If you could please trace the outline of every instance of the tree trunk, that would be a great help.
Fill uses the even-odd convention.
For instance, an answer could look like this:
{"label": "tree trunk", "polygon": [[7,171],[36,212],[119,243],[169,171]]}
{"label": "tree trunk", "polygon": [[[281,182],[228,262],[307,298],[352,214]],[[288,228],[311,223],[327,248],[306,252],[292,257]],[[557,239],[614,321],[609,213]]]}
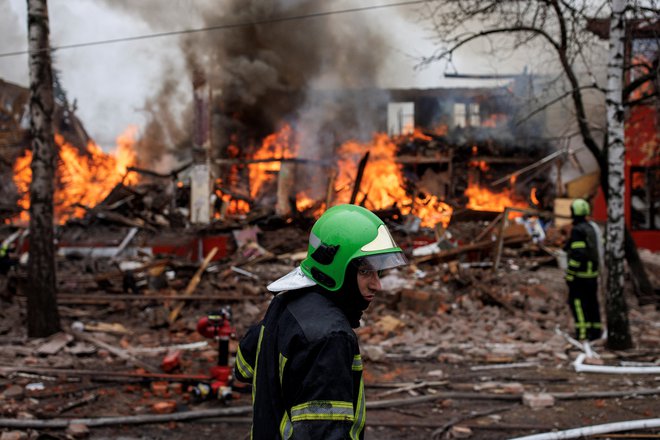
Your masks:
{"label": "tree trunk", "polygon": [[610,35],[608,69],[607,111],[608,133],[608,165],[607,169],[608,189],[607,207],[608,217],[606,232],[606,266],[608,271],[606,292],[607,312],[608,347],[614,349],[626,349],[632,346],[624,294],[625,225],[624,204],[625,183],[624,164],[625,149],[624,142],[624,114],[622,102],[625,26],[624,18],[625,0],[612,0],[612,16],[610,24]]}
{"label": "tree trunk", "polygon": [[28,336],[33,337],[44,337],[60,331],[60,323],[56,299],[56,277],[54,253],[54,221],[53,208],[54,174],[57,155],[55,150],[52,118],[54,107],[52,73],[49,46],[49,26],[47,0],[28,0],[28,32],[30,91],[30,126],[32,141],[32,181],[30,187],[30,244],[28,269],[29,287],[27,294],[27,318]]}

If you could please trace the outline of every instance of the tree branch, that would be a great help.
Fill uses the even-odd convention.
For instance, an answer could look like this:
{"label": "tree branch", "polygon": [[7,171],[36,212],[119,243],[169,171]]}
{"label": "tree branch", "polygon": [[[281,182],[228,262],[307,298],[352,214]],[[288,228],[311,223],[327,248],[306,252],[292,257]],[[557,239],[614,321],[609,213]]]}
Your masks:
{"label": "tree branch", "polygon": [[[534,110],[521,119],[516,122],[516,125],[520,125],[535,115],[539,113],[570,95],[573,94],[574,90],[570,90],[551,100],[547,102]],[[578,88],[582,90],[589,89],[595,89],[604,92],[601,88],[594,84],[595,85],[583,86]]]}
{"label": "tree branch", "polygon": [[502,34],[522,32],[531,32],[543,37],[557,50],[559,50],[559,45],[548,33],[541,29],[525,26],[512,26],[514,27],[509,27],[485,30],[465,37],[460,39],[450,48],[445,50],[439,54],[428,57],[422,59],[421,65],[427,65],[433,62],[438,61],[451,56],[451,54],[464,45],[474,40],[484,37],[497,34]]}

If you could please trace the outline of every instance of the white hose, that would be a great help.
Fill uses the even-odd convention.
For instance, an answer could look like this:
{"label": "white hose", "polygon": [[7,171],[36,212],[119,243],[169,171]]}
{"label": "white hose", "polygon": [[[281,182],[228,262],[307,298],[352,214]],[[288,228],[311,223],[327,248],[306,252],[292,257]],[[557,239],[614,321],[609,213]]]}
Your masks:
{"label": "white hose", "polygon": [[649,419],[629,421],[619,422],[590,426],[562,431],[544,433],[521,437],[513,438],[509,440],[557,440],[578,438],[600,434],[605,434],[615,432],[626,431],[638,429],[647,429],[660,427],[660,417],[653,419]]}
{"label": "white hose", "polygon": [[586,356],[583,352],[578,356],[573,365],[574,365],[576,372],[604,373],[611,374],[660,374],[660,366],[636,367],[630,366],[626,367],[620,366],[590,365],[582,364]]}

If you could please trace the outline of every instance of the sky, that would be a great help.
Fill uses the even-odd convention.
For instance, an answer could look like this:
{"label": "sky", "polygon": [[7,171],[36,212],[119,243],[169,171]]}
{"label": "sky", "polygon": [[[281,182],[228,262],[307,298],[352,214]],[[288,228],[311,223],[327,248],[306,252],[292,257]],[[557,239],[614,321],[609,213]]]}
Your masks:
{"label": "sky", "polygon": [[[181,72],[182,81],[178,86],[180,93],[190,93],[191,87],[185,74],[184,56],[178,44],[177,35],[158,38],[62,50],[54,52],[54,65],[70,101],[76,101],[78,116],[93,139],[106,150],[113,147],[116,139],[129,125],[136,125],[139,131],[146,124],[145,102],[158,88],[166,70],[169,74]],[[479,86],[483,84],[443,78],[443,71],[456,69],[462,73],[496,73],[497,67],[480,61],[472,50],[463,51],[456,57],[452,68],[437,64],[423,69],[415,69],[421,56],[431,54],[434,48],[425,24],[416,21],[413,6],[360,12],[367,20],[374,21],[387,35],[391,51],[374,86],[387,88]],[[139,1],[125,3],[124,8],[109,8],[104,0],[50,0],[48,4],[51,30],[51,47],[162,32],[197,28],[202,25],[196,6],[197,0],[170,0],[160,2],[168,8],[168,16],[176,19],[164,20],[157,30],[153,28],[153,17],[148,24],[140,14],[130,11],[131,5],[140,5]],[[26,0],[0,0],[0,53],[27,50]],[[28,86],[28,71],[27,54],[0,58],[0,79],[24,86]],[[396,0],[328,0],[318,2],[320,11],[334,10],[392,3]],[[507,73],[519,73],[525,65],[525,59],[510,59],[502,69]],[[153,11],[157,18],[160,11]]]}

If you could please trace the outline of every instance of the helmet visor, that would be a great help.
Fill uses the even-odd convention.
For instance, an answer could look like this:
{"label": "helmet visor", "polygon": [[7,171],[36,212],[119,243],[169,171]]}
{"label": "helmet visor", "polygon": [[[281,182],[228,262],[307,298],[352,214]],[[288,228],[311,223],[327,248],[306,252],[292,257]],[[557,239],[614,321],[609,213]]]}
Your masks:
{"label": "helmet visor", "polygon": [[390,269],[408,264],[408,262],[403,252],[393,252],[391,253],[387,253],[367,256],[359,258],[353,261],[358,270],[379,271]]}

